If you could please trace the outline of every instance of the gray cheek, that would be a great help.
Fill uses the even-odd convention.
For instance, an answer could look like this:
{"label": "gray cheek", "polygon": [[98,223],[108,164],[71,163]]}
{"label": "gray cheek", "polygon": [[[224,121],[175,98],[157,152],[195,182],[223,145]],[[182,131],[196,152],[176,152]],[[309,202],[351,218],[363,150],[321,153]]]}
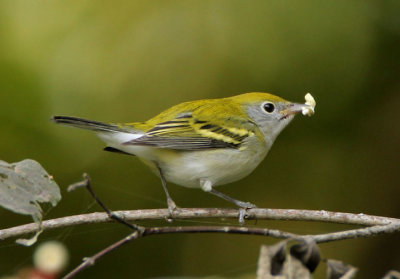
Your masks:
{"label": "gray cheek", "polygon": [[293,118],[293,116],[281,120],[273,119],[269,119],[271,120],[264,119],[264,121],[261,121],[258,125],[264,136],[266,143],[271,144],[275,141],[276,138],[280,133],[290,122]]}
{"label": "gray cheek", "polygon": [[250,106],[247,111],[250,118],[259,125],[264,124],[264,123],[273,121],[275,119],[274,114],[269,114],[262,110],[262,108],[257,105],[255,106]]}

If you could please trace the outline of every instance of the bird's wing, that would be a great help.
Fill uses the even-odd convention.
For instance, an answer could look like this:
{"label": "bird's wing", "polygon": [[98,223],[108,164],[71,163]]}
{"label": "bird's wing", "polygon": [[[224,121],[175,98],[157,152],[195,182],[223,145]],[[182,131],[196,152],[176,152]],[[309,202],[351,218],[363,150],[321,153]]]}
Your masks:
{"label": "bird's wing", "polygon": [[[259,132],[257,126],[250,120],[235,112],[229,111],[229,107],[222,107],[223,111],[218,111],[218,106],[207,104],[196,108],[191,111],[178,114],[168,118],[160,117],[150,120],[154,122],[149,125],[153,128],[147,130],[144,135],[138,138],[124,143],[124,145],[131,145],[152,146],[160,148],[179,150],[199,150],[221,148],[232,148],[239,149],[247,137],[252,136]],[[228,113],[229,117],[224,113]]]}

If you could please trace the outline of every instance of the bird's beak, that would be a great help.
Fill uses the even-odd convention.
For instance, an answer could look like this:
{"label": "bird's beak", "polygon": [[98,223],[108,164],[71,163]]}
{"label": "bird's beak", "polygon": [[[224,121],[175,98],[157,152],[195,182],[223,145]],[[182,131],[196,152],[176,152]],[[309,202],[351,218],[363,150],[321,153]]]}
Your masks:
{"label": "bird's beak", "polygon": [[310,105],[306,104],[290,103],[287,107],[280,111],[280,113],[282,116],[283,117],[280,119],[285,119],[292,115],[299,114],[297,113],[301,113],[305,114],[305,111],[314,111],[314,108]]}

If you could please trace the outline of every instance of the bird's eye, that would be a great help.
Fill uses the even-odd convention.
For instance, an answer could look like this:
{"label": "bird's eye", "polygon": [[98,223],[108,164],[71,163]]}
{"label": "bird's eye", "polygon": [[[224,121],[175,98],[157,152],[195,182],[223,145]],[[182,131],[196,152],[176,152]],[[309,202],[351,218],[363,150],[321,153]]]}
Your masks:
{"label": "bird's eye", "polygon": [[273,103],[268,103],[270,102],[263,104],[263,109],[268,113],[272,113],[275,109],[275,107]]}

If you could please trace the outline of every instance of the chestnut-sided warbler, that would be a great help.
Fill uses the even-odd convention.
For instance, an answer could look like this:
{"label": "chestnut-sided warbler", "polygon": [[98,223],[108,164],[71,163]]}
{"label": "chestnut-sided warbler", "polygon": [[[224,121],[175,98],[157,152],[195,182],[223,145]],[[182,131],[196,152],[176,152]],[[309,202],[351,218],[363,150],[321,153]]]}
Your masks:
{"label": "chestnut-sided warbler", "polygon": [[194,188],[200,188],[244,208],[251,208],[256,206],[250,203],[237,200],[215,190],[214,186],[225,184],[238,180],[248,175],[257,167],[267,154],[277,136],[293,118],[299,112],[310,115],[314,112],[315,101],[310,94],[306,94],[306,104],[300,104],[292,103],[274,95],[266,93],[247,93],[227,98],[199,100],[182,103],[174,106],[145,122],[137,122],[120,124],[116,123],[110,124],[73,117],[65,116],[55,116],[51,119],[55,122],[94,131],[100,138],[107,143],[106,151],[136,155],[161,178],[163,187],[167,197],[168,207],[171,212],[177,207],[169,195],[166,185],[166,181],[172,182],[179,185]]}

